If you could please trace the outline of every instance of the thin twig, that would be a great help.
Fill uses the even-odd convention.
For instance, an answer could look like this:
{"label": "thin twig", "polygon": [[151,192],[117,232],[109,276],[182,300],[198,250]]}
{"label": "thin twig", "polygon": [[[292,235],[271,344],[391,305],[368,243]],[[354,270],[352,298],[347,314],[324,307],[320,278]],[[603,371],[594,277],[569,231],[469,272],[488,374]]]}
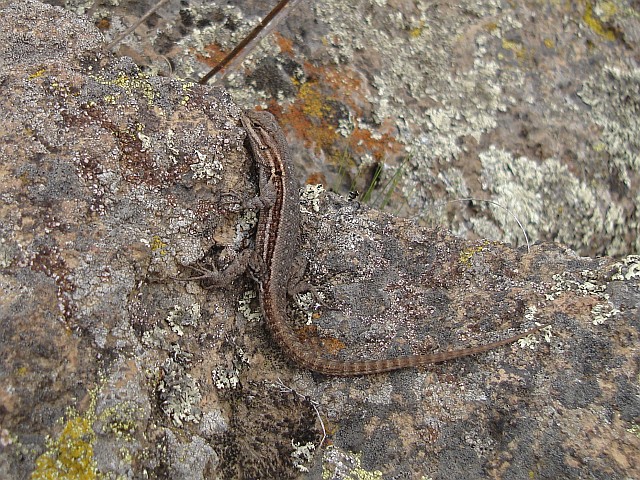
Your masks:
{"label": "thin twig", "polygon": [[[272,32],[275,28],[290,12],[301,0],[281,0],[264,18],[231,52],[212,69],[197,82],[200,84],[205,84],[219,72],[226,68],[227,71],[233,71],[243,62],[246,57],[265,36]],[[216,78],[214,83],[218,83],[226,76],[224,71],[219,78]]]}
{"label": "thin twig", "polygon": [[161,0],[148,11],[137,21],[108,44],[104,48],[105,51],[111,50],[115,45],[121,41],[138,27],[142,23],[146,20],[157,10],[163,5],[170,0]]}
{"label": "thin twig", "polygon": [[514,213],[504,206],[497,202],[490,200],[474,198],[463,198],[454,200],[442,203],[444,204],[457,202],[472,201],[483,202],[491,204],[496,206],[506,211],[509,215],[513,217],[521,229],[523,233],[527,248],[527,252],[530,252],[530,243],[525,228]]}
{"label": "thin twig", "polygon": [[285,385],[279,377],[276,383],[272,385],[279,387],[282,392],[288,393],[292,392],[307,401],[311,404],[315,412],[320,423],[323,435],[321,440],[317,447],[317,450],[321,448],[326,438],[326,431],[324,423],[317,407],[317,403],[306,396],[298,392],[294,389]]}

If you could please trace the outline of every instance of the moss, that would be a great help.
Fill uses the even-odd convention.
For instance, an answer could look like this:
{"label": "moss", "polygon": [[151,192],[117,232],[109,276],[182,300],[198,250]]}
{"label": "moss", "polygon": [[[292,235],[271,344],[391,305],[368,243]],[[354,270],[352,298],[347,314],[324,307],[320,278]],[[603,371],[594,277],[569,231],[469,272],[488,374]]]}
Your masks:
{"label": "moss", "polygon": [[97,389],[90,391],[91,402],[85,415],[80,415],[74,410],[70,410],[62,431],[56,439],[47,441],[47,450],[36,459],[36,467],[31,476],[31,480],[52,480],[56,479],[79,480],[89,480],[101,478],[94,457],[94,445],[96,436],[93,427],[95,419],[95,410]]}

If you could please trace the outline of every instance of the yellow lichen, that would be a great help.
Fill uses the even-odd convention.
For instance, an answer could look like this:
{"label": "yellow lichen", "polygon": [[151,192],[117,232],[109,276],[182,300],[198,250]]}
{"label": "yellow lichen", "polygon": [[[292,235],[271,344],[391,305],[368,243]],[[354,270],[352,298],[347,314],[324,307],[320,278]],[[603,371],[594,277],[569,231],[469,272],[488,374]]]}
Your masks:
{"label": "yellow lichen", "polygon": [[85,415],[80,415],[74,410],[69,410],[66,421],[62,430],[58,437],[47,441],[47,450],[36,459],[36,467],[31,476],[31,480],[54,480],[58,479],[73,480],[91,480],[99,478],[97,466],[94,456],[95,433],[93,429],[93,424],[95,420],[95,409],[97,389],[90,391],[91,402]]}
{"label": "yellow lichen", "polygon": [[[130,76],[120,72],[118,76],[113,80],[109,80],[99,76],[92,77],[99,83],[103,85],[121,87],[128,95],[132,95],[133,92],[140,92],[147,100],[150,106],[158,95],[148,79],[149,77],[141,73]],[[108,95],[109,97],[113,97],[113,95]]]}
{"label": "yellow lichen", "polygon": [[303,104],[303,112],[308,116],[322,119],[326,115],[331,112],[331,108],[326,103],[326,97],[322,94],[314,83],[308,82],[301,86],[300,90],[298,95]]}
{"label": "yellow lichen", "polygon": [[424,21],[420,21],[419,25],[409,30],[409,36],[412,38],[419,38],[422,33],[424,29],[425,23]]}
{"label": "yellow lichen", "polygon": [[28,80],[32,80],[41,76],[46,72],[46,68],[42,68],[33,73],[34,74],[29,75]]}
{"label": "yellow lichen", "polygon": [[[587,1],[585,7],[585,12],[583,16],[583,20],[589,27],[593,32],[607,40],[612,41],[616,39],[615,31],[609,28],[606,28],[600,20],[594,16],[593,7],[592,3],[589,1]],[[611,12],[615,12],[610,7],[607,11]],[[609,18],[609,15],[606,17]]]}
{"label": "yellow lichen", "polygon": [[162,240],[158,235],[154,235],[151,240],[150,246],[151,250],[155,252],[156,250],[161,255],[166,255],[166,248],[168,244],[162,241]]}
{"label": "yellow lichen", "polygon": [[502,42],[502,46],[505,50],[509,50],[514,52],[517,58],[520,59],[524,58],[525,54],[526,54],[526,50],[522,44],[518,42],[512,41],[503,38]]}
{"label": "yellow lichen", "polygon": [[472,247],[468,248],[462,251],[459,256],[459,261],[465,266],[471,266],[471,258],[477,254],[485,249],[488,243],[488,242],[483,243],[485,244]]}

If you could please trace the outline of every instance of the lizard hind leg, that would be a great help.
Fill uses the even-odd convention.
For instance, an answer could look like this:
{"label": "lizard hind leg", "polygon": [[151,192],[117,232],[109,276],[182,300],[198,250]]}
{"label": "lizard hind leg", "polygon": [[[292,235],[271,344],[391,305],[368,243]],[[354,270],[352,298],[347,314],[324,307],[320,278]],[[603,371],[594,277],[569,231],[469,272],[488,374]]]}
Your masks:
{"label": "lizard hind leg", "polygon": [[332,310],[336,310],[336,307],[326,303],[325,297],[316,286],[313,285],[303,278],[305,273],[308,262],[303,256],[297,256],[292,264],[290,272],[291,274],[287,287],[287,294],[291,297],[304,292],[310,292],[314,300],[323,307]]}

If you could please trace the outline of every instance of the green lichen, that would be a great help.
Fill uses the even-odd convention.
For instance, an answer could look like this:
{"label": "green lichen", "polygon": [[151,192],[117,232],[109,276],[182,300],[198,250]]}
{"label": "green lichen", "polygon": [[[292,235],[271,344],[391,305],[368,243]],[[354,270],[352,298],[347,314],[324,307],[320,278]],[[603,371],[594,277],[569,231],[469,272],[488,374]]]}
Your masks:
{"label": "green lichen", "polygon": [[31,476],[31,480],[54,480],[58,479],[73,480],[91,480],[101,478],[94,457],[94,445],[96,436],[93,426],[96,419],[95,412],[97,388],[89,392],[91,401],[86,413],[80,416],[75,410],[70,409],[67,415],[67,419],[61,432],[56,439],[48,439],[47,444],[47,450],[36,459],[36,467]]}

